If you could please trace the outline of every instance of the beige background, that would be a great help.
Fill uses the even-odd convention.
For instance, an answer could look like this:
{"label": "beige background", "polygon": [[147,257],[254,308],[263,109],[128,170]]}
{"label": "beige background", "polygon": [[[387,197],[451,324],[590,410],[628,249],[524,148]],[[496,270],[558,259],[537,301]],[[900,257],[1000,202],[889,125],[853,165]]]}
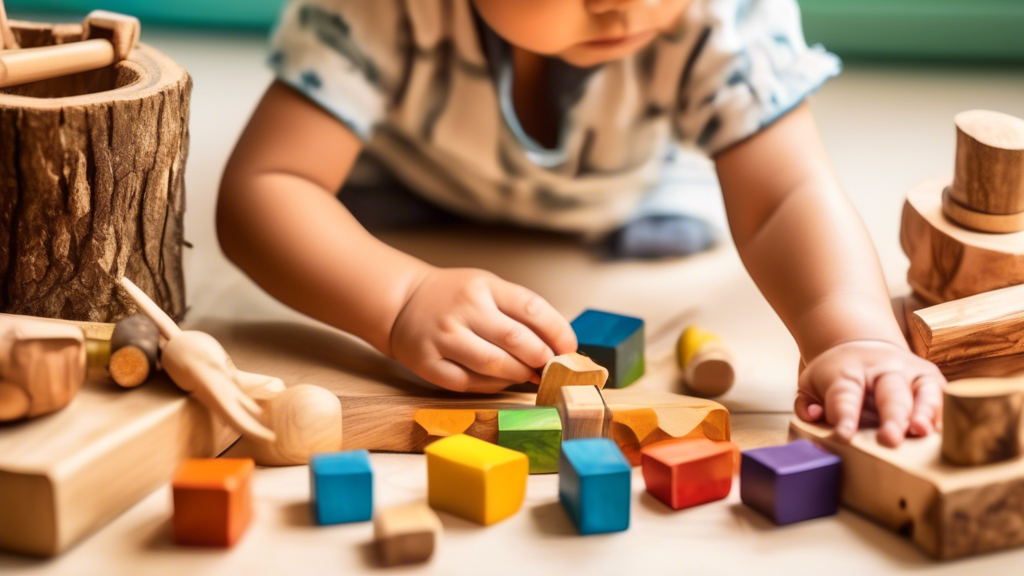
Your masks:
{"label": "beige background", "polygon": [[[635,470],[632,529],[620,534],[578,538],[557,503],[557,475],[531,477],[524,510],[506,522],[484,529],[444,515],[445,537],[433,562],[408,572],[448,574],[547,574],[576,570],[590,574],[691,572],[697,574],[748,572],[767,574],[826,569],[840,573],[863,573],[983,571],[1022,565],[1024,549],[940,566],[931,562],[908,543],[853,513],[778,529],[740,504],[736,489],[727,500],[691,510],[671,512],[643,492],[642,476]],[[919,179],[952,171],[954,136],[952,115],[968,108],[991,108],[1024,117],[1024,75],[1001,68],[938,65],[926,67],[851,65],[812,102],[826,141],[843,183],[869,226],[894,293],[903,291],[906,263],[896,237],[903,193]],[[169,542],[169,493],[165,487],[56,561],[39,561],[0,554],[0,572],[7,574],[217,574],[348,573],[372,570],[365,552],[373,532],[371,523],[321,528],[309,525],[307,468],[257,470],[255,481],[256,521],[237,547],[229,551],[178,549]],[[659,286],[645,280],[654,268],[631,264],[604,269],[583,298],[555,288],[549,296],[568,317],[609,297],[626,313],[634,299],[648,321],[650,356],[666,359],[679,328],[694,320],[720,332],[737,352],[739,383],[722,401],[734,412],[734,438],[745,447],[781,442],[795,389],[796,347],[743,271],[730,246],[717,252],[664,268],[680,271]],[[203,31],[145,31],[144,40],[167,52],[191,72],[195,81],[191,119],[192,145],[187,174],[188,200],[186,236],[196,247],[185,257],[191,318],[294,318],[293,314],[259,291],[222,258],[213,233],[213,208],[220,172],[236,138],[270,77],[263,67],[263,39],[257,36]],[[424,498],[426,489],[422,456],[374,454],[376,506]],[[562,275],[594,268],[585,252],[556,242],[549,253],[558,256]],[[521,245],[500,238],[482,246],[505,252],[509,274],[532,273],[510,254]],[[441,240],[459,248],[454,260],[493,257],[478,244],[453,237]],[[405,235],[393,239],[403,247],[419,241]],[[651,315],[650,306],[664,302],[665,315]],[[675,386],[664,374],[657,387]]]}

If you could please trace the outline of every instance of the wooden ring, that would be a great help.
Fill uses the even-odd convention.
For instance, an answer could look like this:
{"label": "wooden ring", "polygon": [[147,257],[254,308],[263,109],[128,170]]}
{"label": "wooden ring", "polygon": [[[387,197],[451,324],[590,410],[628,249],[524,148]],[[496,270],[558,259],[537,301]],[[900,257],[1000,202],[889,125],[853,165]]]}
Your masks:
{"label": "wooden ring", "polygon": [[964,206],[952,198],[949,187],[945,187],[942,194],[942,201],[943,213],[952,221],[966,228],[982,232],[993,233],[1010,233],[1024,231],[1024,211],[1012,214],[989,214],[976,211]]}

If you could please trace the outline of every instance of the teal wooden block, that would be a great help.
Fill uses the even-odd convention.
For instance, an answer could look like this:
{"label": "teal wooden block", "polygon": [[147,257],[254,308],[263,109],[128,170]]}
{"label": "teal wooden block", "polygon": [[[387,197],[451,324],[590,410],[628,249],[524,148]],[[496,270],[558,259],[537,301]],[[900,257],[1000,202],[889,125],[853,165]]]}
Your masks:
{"label": "teal wooden block", "polygon": [[588,356],[598,364],[609,370],[609,379],[605,387],[620,388],[630,385],[645,373],[644,348],[644,324],[642,319],[594,310],[586,310],[570,323],[577,336],[579,352]]}
{"label": "teal wooden block", "polygon": [[620,450],[612,440],[605,438],[589,438],[563,441],[559,465],[559,492],[560,500],[575,524],[580,534],[593,534],[623,531],[629,528],[632,468]]}
{"label": "teal wooden block", "polygon": [[334,453],[315,454],[310,460],[311,502],[317,523],[321,525],[366,521],[371,520],[373,503],[372,476],[368,450],[354,450]]}
{"label": "teal wooden block", "polygon": [[498,410],[498,445],[527,454],[529,461],[529,472],[533,474],[557,472],[562,432],[561,421],[557,408],[550,407],[510,410]]}

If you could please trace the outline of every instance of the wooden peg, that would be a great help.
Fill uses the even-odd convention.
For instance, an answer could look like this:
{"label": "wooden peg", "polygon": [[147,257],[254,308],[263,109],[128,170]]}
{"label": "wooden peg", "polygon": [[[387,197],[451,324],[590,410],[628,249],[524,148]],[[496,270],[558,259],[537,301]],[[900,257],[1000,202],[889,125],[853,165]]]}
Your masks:
{"label": "wooden peg", "polygon": [[944,393],[942,443],[942,454],[949,463],[964,466],[974,466],[1003,461],[1019,456],[1021,452],[1021,420],[1024,415],[1024,386],[1014,380],[995,378],[962,379],[946,386]]}
{"label": "wooden peg", "polygon": [[0,0],[0,50],[18,49],[19,47],[9,23],[3,1]]}
{"label": "wooden peg", "polygon": [[1007,233],[1024,230],[1024,120],[1003,113],[981,110],[959,113],[955,118],[957,134],[956,170],[953,184],[943,194],[943,208],[947,217],[963,226],[984,232]]}
{"label": "wooden peg", "polygon": [[155,324],[144,314],[136,314],[123,319],[117,323],[110,340],[108,370],[112,380],[122,387],[131,388],[146,382],[150,375],[156,371],[159,352],[159,331]]}
{"label": "wooden peg", "polygon": [[690,391],[699,396],[709,398],[719,396],[727,392],[732,386],[735,380],[735,372],[731,353],[726,345],[718,336],[695,325],[685,328],[678,341],[678,359],[680,367],[684,370],[684,379]]}
{"label": "wooden peg", "polygon": [[555,406],[557,402],[559,391],[564,386],[595,386],[599,389],[603,389],[608,379],[608,370],[596,363],[588,357],[577,353],[571,353],[552,358],[542,370],[541,383],[537,391],[536,406]]}

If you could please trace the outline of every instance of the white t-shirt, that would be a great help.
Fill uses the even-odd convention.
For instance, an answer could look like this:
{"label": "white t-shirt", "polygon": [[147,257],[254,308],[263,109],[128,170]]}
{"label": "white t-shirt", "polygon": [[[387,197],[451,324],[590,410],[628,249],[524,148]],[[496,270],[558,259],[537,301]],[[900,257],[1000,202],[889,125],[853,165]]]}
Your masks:
{"label": "white t-shirt", "polygon": [[270,62],[280,80],[305,94],[348,126],[408,187],[446,208],[473,217],[597,235],[627,222],[654,195],[686,194],[685,185],[664,186],[679,145],[711,155],[755,134],[790,110],[842,68],[838,58],[819,47],[806,46],[796,0],[693,0],[677,29],[656,38],[646,49],[630,57],[583,70],[556,60],[549,67],[552,100],[561,117],[556,148],[545,148],[524,133],[512,105],[511,48],[476,16],[470,0],[290,0],[274,32]]}

